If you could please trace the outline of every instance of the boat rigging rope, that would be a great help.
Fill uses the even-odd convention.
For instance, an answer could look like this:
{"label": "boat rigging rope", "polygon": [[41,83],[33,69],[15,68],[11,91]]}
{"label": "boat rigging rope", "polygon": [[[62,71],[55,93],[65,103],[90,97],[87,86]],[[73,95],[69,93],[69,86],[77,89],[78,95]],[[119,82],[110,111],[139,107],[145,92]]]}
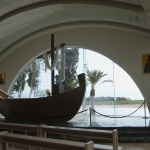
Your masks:
{"label": "boat rigging rope", "polygon": [[58,60],[58,50],[61,49],[61,80],[65,80],[65,54],[64,45],[62,48],[60,45],[56,47],[56,54],[55,52],[53,63],[50,65],[47,52],[46,51],[43,55],[45,60],[45,69],[47,72],[47,68],[51,70],[54,70],[55,66],[56,67]]}
{"label": "boat rigging rope", "polygon": [[56,54],[55,54],[53,62],[51,66],[50,65],[48,58],[48,55],[46,51],[43,55],[45,60],[45,68],[47,71],[47,68],[51,70],[54,70],[55,66],[56,67],[58,60],[58,50],[60,47],[59,45],[56,49]]}

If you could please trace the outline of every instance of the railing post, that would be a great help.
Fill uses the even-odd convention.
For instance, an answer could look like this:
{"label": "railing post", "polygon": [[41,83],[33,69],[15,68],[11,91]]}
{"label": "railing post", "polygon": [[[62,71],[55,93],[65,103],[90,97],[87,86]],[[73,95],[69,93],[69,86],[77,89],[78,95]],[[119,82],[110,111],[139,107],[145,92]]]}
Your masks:
{"label": "railing post", "polygon": [[46,124],[43,124],[39,125],[39,136],[42,137],[46,138],[46,133],[47,132],[43,133],[42,128],[44,126],[46,126]]}
{"label": "railing post", "polygon": [[63,140],[67,140],[67,135],[65,133],[63,136]]}
{"label": "railing post", "polygon": [[146,117],[147,119],[146,112],[146,101],[144,99],[144,108],[145,120],[145,128],[146,126]]}
{"label": "railing post", "polygon": [[91,141],[85,144],[85,150],[94,150],[94,143],[95,142]]}
{"label": "railing post", "polygon": [[8,150],[8,143],[4,142],[2,142],[2,150]]}
{"label": "railing post", "polygon": [[92,112],[90,111],[92,111],[90,106],[89,108],[90,120],[90,127],[92,127]]}
{"label": "railing post", "polygon": [[4,141],[2,141],[1,136],[1,135],[6,134],[9,132],[7,131],[1,131],[0,134],[0,141],[2,150],[8,150],[8,143]]}
{"label": "railing post", "polygon": [[41,135],[41,134],[40,131],[41,133],[40,127],[41,129],[40,125],[37,125],[37,137],[40,137]]}
{"label": "railing post", "polygon": [[113,150],[118,150],[118,130],[116,129],[114,130],[113,131],[113,136],[112,134],[113,138]]}
{"label": "railing post", "polygon": [[[13,130],[12,129],[10,129],[10,133],[12,133],[13,134]],[[14,144],[11,144],[11,147],[14,148]],[[6,143],[6,144],[8,144]],[[6,146],[8,146],[6,145]],[[7,149],[7,148],[6,149]]]}
{"label": "railing post", "polygon": [[[40,124],[42,125],[37,125],[37,137],[43,137],[42,130],[42,126],[44,125]],[[37,149],[40,150],[44,150],[41,148]],[[45,136],[44,135],[44,137],[45,137]]]}

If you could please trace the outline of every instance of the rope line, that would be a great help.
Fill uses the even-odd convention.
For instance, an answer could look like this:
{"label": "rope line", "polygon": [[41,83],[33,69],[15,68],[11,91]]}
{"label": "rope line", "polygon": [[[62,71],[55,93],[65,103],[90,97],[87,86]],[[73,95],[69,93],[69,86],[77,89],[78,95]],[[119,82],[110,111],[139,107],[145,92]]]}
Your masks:
{"label": "rope line", "polygon": [[103,117],[114,118],[124,118],[129,116],[133,114],[140,109],[145,102],[144,102],[140,105],[142,106],[140,106],[133,112],[129,114],[124,116],[119,116],[121,117],[118,116],[116,116],[114,117],[115,116],[105,115],[98,112],[93,109],[90,109],[93,111],[99,114],[100,115],[105,116]]}

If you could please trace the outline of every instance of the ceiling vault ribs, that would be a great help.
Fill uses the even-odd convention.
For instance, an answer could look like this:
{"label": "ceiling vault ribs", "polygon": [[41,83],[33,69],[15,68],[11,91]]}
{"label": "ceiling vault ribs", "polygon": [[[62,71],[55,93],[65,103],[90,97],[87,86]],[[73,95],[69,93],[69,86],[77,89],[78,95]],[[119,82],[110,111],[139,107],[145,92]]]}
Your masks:
{"label": "ceiling vault ribs", "polygon": [[101,26],[99,25],[104,26],[104,25],[107,26],[111,26],[124,29],[131,30],[133,31],[142,33],[148,36],[150,36],[150,30],[135,26],[126,24],[125,23],[121,23],[106,21],[77,21],[75,22],[71,22],[67,23],[57,24],[52,26],[48,26],[44,28],[42,28],[39,30],[38,30],[26,35],[23,37],[17,40],[13,43],[8,46],[0,53],[0,57],[6,53],[10,48],[12,48],[23,41],[30,38],[35,35],[39,34],[43,32],[45,32],[52,29],[64,27],[69,26],[86,25],[86,27],[88,23],[88,26],[93,26],[91,25],[97,26],[95,25]]}
{"label": "ceiling vault ribs", "polygon": [[39,8],[52,5],[61,4],[88,4],[97,5],[110,6],[112,7],[125,9],[130,10],[137,12],[142,12],[144,11],[142,6],[130,4],[129,3],[125,3],[116,1],[104,0],[75,0],[69,1],[71,0],[50,0],[52,1],[46,0],[48,1],[44,1],[35,3],[25,6],[19,8],[5,14],[1,16],[0,17],[0,22],[1,22],[6,19],[18,14],[24,12],[38,8]]}

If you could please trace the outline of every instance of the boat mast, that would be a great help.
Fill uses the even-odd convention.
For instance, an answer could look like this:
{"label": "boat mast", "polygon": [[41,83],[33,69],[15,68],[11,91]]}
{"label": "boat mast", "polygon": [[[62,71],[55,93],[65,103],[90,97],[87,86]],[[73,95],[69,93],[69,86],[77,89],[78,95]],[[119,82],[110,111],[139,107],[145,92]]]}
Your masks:
{"label": "boat mast", "polygon": [[[52,70],[51,71],[51,89],[52,93],[51,91],[52,96],[60,94],[59,93],[59,85],[58,85],[54,83],[55,81],[55,73],[54,69]],[[54,47],[54,34],[51,34],[51,51],[50,51],[46,53],[51,53],[51,66],[52,66],[54,58],[54,52],[56,51],[56,47]],[[60,45],[61,48],[65,46],[65,43],[63,43],[61,44]]]}
{"label": "boat mast", "polygon": [[[54,34],[51,34],[51,64],[53,64],[54,56]],[[51,88],[52,94],[53,96],[55,92],[54,89],[54,74],[55,74],[54,70],[51,70]]]}
{"label": "boat mast", "polygon": [[[51,72],[51,94],[52,96],[60,94],[59,93],[59,85],[58,85],[54,83],[55,81],[55,73],[54,69],[51,70],[50,68]],[[54,52],[57,50],[58,46],[61,48],[65,46],[65,43],[63,43],[59,45],[56,47],[54,47],[54,34],[51,34],[51,50],[47,51],[47,54],[51,54],[51,66],[52,66],[54,59]],[[39,56],[36,58],[39,59],[43,58],[43,54]]]}

